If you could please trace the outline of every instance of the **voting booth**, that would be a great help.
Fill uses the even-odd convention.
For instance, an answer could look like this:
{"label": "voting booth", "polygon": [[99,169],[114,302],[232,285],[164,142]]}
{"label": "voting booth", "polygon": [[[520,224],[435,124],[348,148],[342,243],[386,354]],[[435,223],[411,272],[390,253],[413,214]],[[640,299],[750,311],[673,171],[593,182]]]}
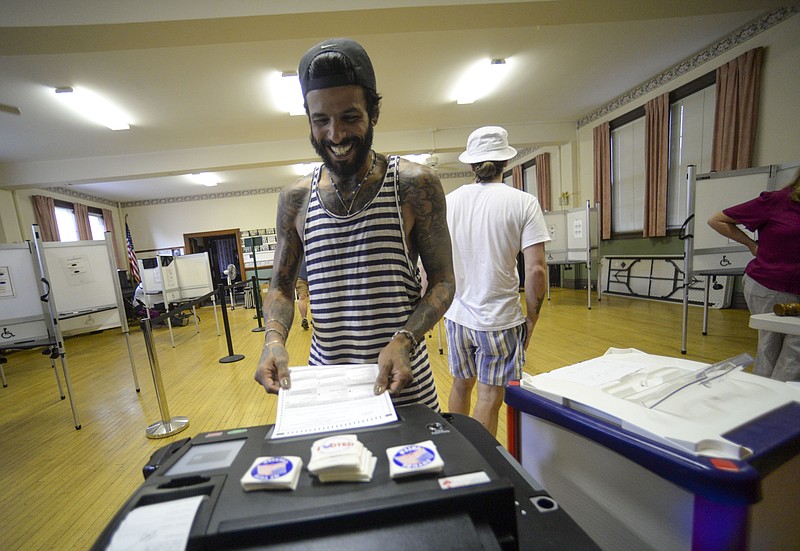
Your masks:
{"label": "voting booth", "polygon": [[[300,457],[307,466],[312,442],[324,435],[271,439],[272,425],[207,432],[158,451],[145,468],[146,480],[116,515],[94,545],[94,549],[106,549],[114,543],[139,548],[145,542],[155,545],[154,538],[180,529],[175,526],[182,520],[188,532],[187,549],[477,549],[532,549],[573,550],[598,548],[546,492],[542,491],[480,424],[466,416],[442,416],[422,405],[397,407],[397,422],[350,431],[378,458],[371,482],[340,482],[323,484],[303,468],[296,489],[244,491],[240,480],[257,458],[264,456]],[[393,479],[385,451],[390,447],[422,441],[433,441],[444,462],[443,471]],[[131,536],[124,541],[113,541],[126,533]],[[166,506],[166,514],[159,513],[158,506]],[[173,541],[169,549],[183,548]]]}
{"label": "voting booth", "polygon": [[539,375],[526,377],[516,386],[508,386],[505,400],[509,407],[509,445],[522,465],[567,511],[603,549],[673,550],[800,549],[800,526],[796,516],[800,493],[800,387],[745,373],[741,368],[753,360],[739,357],[713,365],[628,350],[610,350],[605,356]]}

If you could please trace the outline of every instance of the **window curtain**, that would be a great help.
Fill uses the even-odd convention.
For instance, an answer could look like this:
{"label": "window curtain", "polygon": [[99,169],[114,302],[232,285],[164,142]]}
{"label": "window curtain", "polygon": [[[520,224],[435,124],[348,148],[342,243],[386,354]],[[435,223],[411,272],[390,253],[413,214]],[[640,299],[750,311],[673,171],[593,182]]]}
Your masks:
{"label": "window curtain", "polygon": [[120,253],[116,230],[113,221],[113,215],[111,209],[101,209],[104,225],[107,231],[111,232],[111,237],[113,245],[115,265],[118,269],[126,264],[120,260]]}
{"label": "window curtain", "polygon": [[523,170],[521,165],[515,165],[512,169],[512,186],[516,189],[520,190],[524,190],[524,185]]}
{"label": "window curtain", "polygon": [[759,47],[749,51],[717,69],[716,74],[716,102],[711,171],[722,171],[748,168],[752,166],[758,111],[758,104],[760,88],[760,77],[763,58],[763,48]]}
{"label": "window curtain", "polygon": [[36,220],[40,230],[42,241],[60,241],[60,237],[56,219],[54,201],[52,197],[35,195],[31,195]]}
{"label": "window curtain", "polygon": [[89,217],[88,206],[76,202],[73,205],[73,209],[75,216],[78,232],[78,236],[80,240],[92,240],[92,236],[91,227],[89,221]]}
{"label": "window curtain", "polygon": [[608,122],[599,125],[593,129],[594,169],[594,197],[595,203],[599,204],[601,226],[600,237],[605,240],[611,238],[611,156],[610,127]]}
{"label": "window curtain", "polygon": [[535,165],[537,181],[537,197],[541,208],[545,211],[551,211],[551,193],[550,170],[550,154],[546,152],[535,157]]}
{"label": "window curtain", "polygon": [[657,237],[666,236],[667,216],[668,177],[669,155],[669,119],[670,111],[668,94],[666,93],[647,102],[645,106],[645,187],[643,237]]}

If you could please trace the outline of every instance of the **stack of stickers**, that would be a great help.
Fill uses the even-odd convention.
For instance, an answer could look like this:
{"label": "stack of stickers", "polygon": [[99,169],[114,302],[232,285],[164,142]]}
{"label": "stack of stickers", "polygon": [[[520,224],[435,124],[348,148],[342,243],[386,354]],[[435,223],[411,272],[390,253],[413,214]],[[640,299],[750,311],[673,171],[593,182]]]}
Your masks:
{"label": "stack of stickers", "polygon": [[311,457],[307,469],[323,483],[347,481],[356,482],[371,482],[377,460],[372,454],[358,439],[355,434],[332,436],[315,441],[311,449]]}
{"label": "stack of stickers", "polygon": [[257,458],[242,478],[241,485],[245,491],[268,489],[283,489],[296,490],[303,463],[301,458],[297,456],[265,456]]}
{"label": "stack of stickers", "polygon": [[430,440],[419,443],[389,448],[386,451],[390,467],[390,475],[392,479],[425,473],[437,473],[443,470],[444,462],[439,454],[435,444]]}

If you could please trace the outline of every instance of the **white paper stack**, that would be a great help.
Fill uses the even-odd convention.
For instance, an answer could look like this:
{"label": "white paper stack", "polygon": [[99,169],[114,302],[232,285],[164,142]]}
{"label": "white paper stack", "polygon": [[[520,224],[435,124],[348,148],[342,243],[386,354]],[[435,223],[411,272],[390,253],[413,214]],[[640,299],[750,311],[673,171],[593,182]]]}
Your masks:
{"label": "white paper stack", "polygon": [[358,440],[356,435],[340,435],[328,437],[315,441],[311,449],[311,457],[307,469],[323,483],[348,481],[355,482],[371,482],[377,460],[367,448]]}
{"label": "white paper stack", "polygon": [[390,467],[390,475],[393,479],[425,473],[431,473],[442,472],[445,463],[439,454],[435,444],[430,440],[419,443],[388,448],[386,451]]}
{"label": "white paper stack", "polygon": [[245,491],[267,489],[265,490],[282,489],[295,490],[297,486],[302,469],[303,462],[299,456],[264,456],[257,458],[242,478],[241,485]]}

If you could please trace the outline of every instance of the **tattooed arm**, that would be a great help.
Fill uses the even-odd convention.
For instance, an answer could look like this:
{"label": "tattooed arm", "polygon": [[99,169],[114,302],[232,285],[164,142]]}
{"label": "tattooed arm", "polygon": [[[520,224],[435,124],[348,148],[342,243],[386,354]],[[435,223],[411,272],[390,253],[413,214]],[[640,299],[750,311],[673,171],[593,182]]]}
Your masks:
{"label": "tattooed arm", "polygon": [[534,327],[538,320],[545,296],[547,283],[546,270],[546,260],[544,244],[540,243],[525,248],[523,252],[525,267],[525,278],[524,285],[527,316],[526,317],[526,334],[524,346],[527,350]]}
{"label": "tattooed arm", "polygon": [[295,285],[303,254],[303,243],[300,235],[309,195],[310,180],[305,178],[282,191],[279,198],[276,232],[277,240],[271,284],[264,302],[265,332],[265,344],[254,377],[268,392],[277,394],[280,387],[289,388],[291,384],[288,367],[288,354],[285,345],[294,315]]}
{"label": "tattooed arm", "polygon": [[[420,257],[428,282],[426,293],[419,302],[402,329],[411,332],[418,342],[422,341],[426,332],[432,328],[444,314],[453,300],[455,287],[450,236],[446,220],[446,209],[444,192],[437,176],[429,167],[400,160],[400,170],[399,191],[405,231],[412,261]],[[411,382],[410,356],[411,340],[401,334],[391,341],[381,352],[378,362],[381,369],[376,385],[377,393],[387,388],[394,394]]]}

